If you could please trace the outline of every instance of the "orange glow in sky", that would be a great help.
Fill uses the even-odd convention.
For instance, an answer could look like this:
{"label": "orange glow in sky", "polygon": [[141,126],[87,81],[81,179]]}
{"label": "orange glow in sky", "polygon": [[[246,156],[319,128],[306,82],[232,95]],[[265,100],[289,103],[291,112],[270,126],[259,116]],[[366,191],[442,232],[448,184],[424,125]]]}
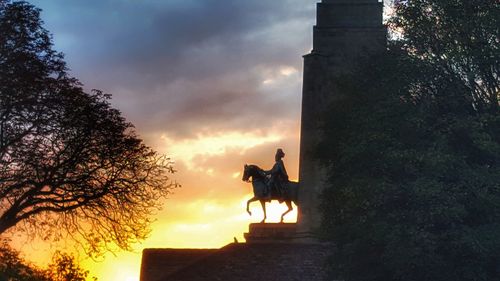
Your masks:
{"label": "orange glow in sky", "polygon": [[[176,167],[179,171],[172,178],[182,184],[164,203],[164,209],[157,214],[150,237],[141,244],[135,246],[134,252],[122,252],[106,255],[103,261],[95,261],[82,257],[82,265],[102,281],[139,281],[142,248],[219,248],[236,240],[244,242],[243,233],[248,231],[248,223],[259,222],[263,216],[259,201],[251,204],[252,217],[246,213],[246,201],[253,196],[251,184],[241,181],[241,175],[244,164],[256,164],[265,169],[270,169],[273,165],[275,149],[280,146],[287,154],[284,160],[291,180],[296,180],[298,171],[298,119],[276,130],[285,134],[258,135],[250,132],[221,134],[210,136],[200,136],[192,140],[174,144],[164,135],[159,136],[156,144],[166,143],[164,147],[155,148],[169,155],[175,155]],[[54,249],[42,241],[26,243],[21,238],[17,244],[29,259],[40,265],[44,265]],[[286,205],[273,202],[267,204],[267,222],[279,222],[281,214],[286,211]],[[285,222],[296,222],[297,209],[294,204],[294,211],[285,216]]]}
{"label": "orange glow in sky", "polygon": [[[219,248],[229,243],[235,238],[244,243],[243,233],[248,231],[248,223],[259,222],[263,216],[259,201],[251,204],[252,217],[246,213],[246,201],[253,196],[251,184],[241,181],[241,172],[245,163],[256,164],[268,170],[272,167],[275,149],[282,146],[287,154],[284,160],[291,179],[296,180],[298,171],[298,119],[292,128],[283,130],[290,132],[290,136],[285,135],[255,136],[250,133],[244,134],[231,133],[205,137],[200,137],[190,141],[181,143],[170,143],[167,137],[161,135],[160,140],[170,145],[164,146],[173,151],[167,155],[177,155],[176,160],[179,171],[174,177],[183,185],[165,202],[165,207],[158,215],[150,237],[142,245],[137,245],[135,253],[118,253],[116,257],[108,255],[103,263],[86,262],[86,266],[101,280],[138,280],[140,270],[141,250],[145,248]],[[281,214],[287,210],[286,205],[275,202],[267,205],[267,222],[279,222]],[[297,209],[294,204],[294,211],[285,217],[285,222],[296,222]]]}

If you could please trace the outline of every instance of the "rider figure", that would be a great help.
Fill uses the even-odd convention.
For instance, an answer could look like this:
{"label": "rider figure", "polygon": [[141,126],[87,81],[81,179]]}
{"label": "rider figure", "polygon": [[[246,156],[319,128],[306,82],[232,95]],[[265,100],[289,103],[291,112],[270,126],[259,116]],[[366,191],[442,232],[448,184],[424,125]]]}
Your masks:
{"label": "rider figure", "polygon": [[272,188],[274,187],[281,202],[284,196],[286,185],[288,181],[288,176],[282,159],[285,155],[282,149],[277,149],[275,157],[275,163],[272,168],[272,169],[268,171],[264,171],[266,175],[270,175],[268,197],[270,197]]}

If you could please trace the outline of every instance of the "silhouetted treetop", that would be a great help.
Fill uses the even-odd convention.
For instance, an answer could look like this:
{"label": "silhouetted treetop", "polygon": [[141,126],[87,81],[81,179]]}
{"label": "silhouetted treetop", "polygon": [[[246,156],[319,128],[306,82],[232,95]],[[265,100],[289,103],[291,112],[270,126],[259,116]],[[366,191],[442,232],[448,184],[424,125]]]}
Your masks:
{"label": "silhouetted treetop", "polygon": [[397,1],[394,8],[395,15],[389,22],[394,31],[401,32],[404,49],[409,53],[438,67],[452,79],[456,79],[455,83],[461,83],[467,88],[470,94],[469,98],[478,110],[498,110],[500,103],[499,91],[500,87],[499,67],[500,63],[500,3],[495,0],[472,0],[468,1],[444,0],[439,1],[429,0]]}
{"label": "silhouetted treetop", "polygon": [[0,6],[0,98],[0,234],[14,227],[46,239],[55,239],[64,234],[78,241],[85,241],[87,254],[96,254],[115,247],[128,250],[132,243],[145,238],[149,231],[150,216],[160,207],[161,199],[167,195],[173,186],[167,175],[173,172],[170,160],[150,149],[135,133],[133,127],[109,102],[110,96],[97,90],[87,93],[82,89],[78,80],[68,75],[62,53],[54,52],[50,34],[43,27],[39,9],[26,2],[3,2]]}

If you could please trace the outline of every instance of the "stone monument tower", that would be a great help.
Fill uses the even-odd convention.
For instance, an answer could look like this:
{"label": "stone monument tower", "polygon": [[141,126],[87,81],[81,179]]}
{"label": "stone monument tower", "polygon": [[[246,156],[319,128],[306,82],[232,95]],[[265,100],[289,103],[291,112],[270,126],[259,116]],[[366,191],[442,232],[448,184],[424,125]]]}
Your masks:
{"label": "stone monument tower", "polygon": [[209,280],[305,280],[314,281],[325,280],[326,272],[323,265],[333,250],[328,243],[318,243],[313,234],[320,224],[321,216],[318,208],[321,193],[324,189],[326,176],[322,169],[316,155],[317,146],[322,138],[321,131],[323,117],[328,104],[342,98],[343,93],[335,88],[337,76],[349,72],[358,57],[372,54],[385,48],[386,30],[382,23],[383,4],[376,0],[323,0],[317,6],[317,24],[314,28],[313,52],[304,56],[304,69],[301,144],[300,158],[299,215],[297,224],[250,224],[249,232],[245,234],[246,243],[232,243],[220,249],[144,249],[143,254],[141,272],[141,281],[173,280],[178,281]]}
{"label": "stone monument tower", "polygon": [[383,24],[383,3],[376,0],[323,0],[317,4],[317,23],[313,31],[313,49],[310,54],[304,55],[304,67],[301,128],[300,161],[299,174],[300,182],[298,232],[313,234],[319,226],[321,219],[321,215],[318,208],[320,203],[320,196],[325,187],[325,181],[327,177],[318,160],[317,153],[317,145],[322,138],[321,129],[323,117],[328,104],[342,97],[342,93],[336,89],[336,76],[349,72],[359,56],[366,56],[385,49],[387,29]]}

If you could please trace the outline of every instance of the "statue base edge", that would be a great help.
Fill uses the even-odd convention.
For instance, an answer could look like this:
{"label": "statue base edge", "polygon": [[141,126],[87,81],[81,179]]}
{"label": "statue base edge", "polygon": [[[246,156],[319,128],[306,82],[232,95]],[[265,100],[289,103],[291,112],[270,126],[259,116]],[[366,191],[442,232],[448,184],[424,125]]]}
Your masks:
{"label": "statue base edge", "polygon": [[297,232],[297,223],[251,223],[249,226],[249,233],[244,233],[244,237],[247,243],[320,243],[318,238],[313,233],[307,232]]}

